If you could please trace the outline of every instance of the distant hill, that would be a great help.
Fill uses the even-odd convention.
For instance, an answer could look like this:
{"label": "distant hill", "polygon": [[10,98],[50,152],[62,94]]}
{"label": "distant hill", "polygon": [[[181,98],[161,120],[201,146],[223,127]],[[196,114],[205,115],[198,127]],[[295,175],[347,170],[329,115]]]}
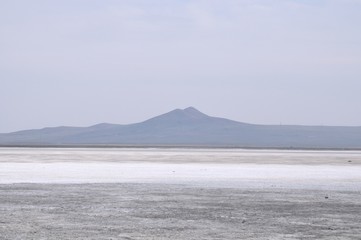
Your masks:
{"label": "distant hill", "polygon": [[192,107],[184,109],[178,109],[139,123],[124,125],[102,123],[88,127],[58,127],[33,130],[28,130],[4,134],[0,134],[0,145],[120,145],[153,146],[204,146],[227,147],[259,147],[294,148],[361,148],[361,127],[304,126],[278,125],[261,125],[249,124],[216,117],[209,116]]}

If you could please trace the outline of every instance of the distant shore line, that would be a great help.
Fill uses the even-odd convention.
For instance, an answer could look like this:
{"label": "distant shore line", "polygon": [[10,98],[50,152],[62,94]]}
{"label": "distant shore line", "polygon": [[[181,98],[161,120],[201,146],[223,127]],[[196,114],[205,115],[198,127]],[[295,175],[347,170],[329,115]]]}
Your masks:
{"label": "distant shore line", "polygon": [[18,144],[14,145],[10,144],[1,144],[0,148],[134,148],[145,149],[149,148],[170,149],[174,148],[177,149],[234,149],[257,150],[298,150],[321,151],[361,151],[361,147],[359,148],[343,148],[321,147],[265,147],[243,146],[234,146],[228,145],[230,146],[202,145],[145,145],[140,145],[132,144],[134,145],[112,144]]}

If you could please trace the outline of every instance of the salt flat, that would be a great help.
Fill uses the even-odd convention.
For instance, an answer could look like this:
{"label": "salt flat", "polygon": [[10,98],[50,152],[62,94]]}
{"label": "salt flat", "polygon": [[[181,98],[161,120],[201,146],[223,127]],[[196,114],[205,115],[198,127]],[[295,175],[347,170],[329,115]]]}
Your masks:
{"label": "salt flat", "polygon": [[215,163],[217,164],[226,163],[276,164],[301,165],[342,165],[349,164],[351,160],[353,165],[361,165],[361,151],[338,151],[284,150],[271,150],[267,149],[263,150],[211,148],[207,149],[191,148],[0,148],[0,162],[42,162],[46,163],[57,162],[100,162],[133,163],[137,162],[160,163]]}
{"label": "salt flat", "polygon": [[361,232],[359,224],[361,220],[361,153],[356,151],[295,151],[273,150],[207,149],[98,149],[0,148],[0,239],[359,239]]}
{"label": "salt flat", "polygon": [[82,149],[20,148],[0,148],[0,183],[121,183],[125,182],[144,183],[158,183],[204,185],[216,187],[265,187],[320,188],[358,189],[361,181],[361,152],[353,151],[296,151],[274,150],[211,149],[98,149],[86,148]]}

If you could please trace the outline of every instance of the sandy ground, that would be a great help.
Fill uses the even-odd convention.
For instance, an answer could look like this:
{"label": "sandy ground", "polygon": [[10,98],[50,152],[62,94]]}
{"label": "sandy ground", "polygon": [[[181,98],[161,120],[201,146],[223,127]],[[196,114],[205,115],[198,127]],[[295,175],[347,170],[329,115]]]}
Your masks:
{"label": "sandy ground", "polygon": [[361,152],[252,150],[190,149],[24,149],[0,148],[0,239],[361,239]]}

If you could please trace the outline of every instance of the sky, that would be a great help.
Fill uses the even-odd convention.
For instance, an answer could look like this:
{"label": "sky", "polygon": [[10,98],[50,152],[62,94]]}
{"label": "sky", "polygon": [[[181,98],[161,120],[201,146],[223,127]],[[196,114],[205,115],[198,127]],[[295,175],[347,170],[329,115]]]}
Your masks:
{"label": "sky", "polygon": [[61,0],[56,1],[40,0],[0,0],[0,133],[28,129],[59,126],[88,126],[102,122],[125,124],[139,122],[174,109],[192,106],[209,115],[222,117],[244,122],[260,124],[284,124],[361,126],[361,0],[149,0]]}

